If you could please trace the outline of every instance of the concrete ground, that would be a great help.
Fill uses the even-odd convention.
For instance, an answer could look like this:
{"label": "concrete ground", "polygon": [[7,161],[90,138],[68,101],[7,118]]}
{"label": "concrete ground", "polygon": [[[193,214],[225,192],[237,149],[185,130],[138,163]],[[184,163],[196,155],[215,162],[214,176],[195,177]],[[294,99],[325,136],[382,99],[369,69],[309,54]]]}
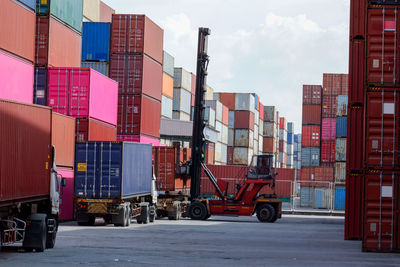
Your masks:
{"label": "concrete ground", "polygon": [[155,266],[159,265],[172,266],[400,266],[400,254],[385,254],[361,253],[361,241],[343,241],[343,217],[329,217],[285,215],[282,219],[273,224],[259,223],[255,217],[229,217],[213,216],[207,221],[194,221],[186,219],[179,221],[157,220],[154,224],[144,225],[133,224],[128,228],[114,227],[110,225],[99,225],[92,227],[82,227],[73,222],[61,224],[57,239],[56,247],[43,253],[28,253],[15,249],[7,249],[0,253],[0,266],[73,266],[80,265],[103,266]]}

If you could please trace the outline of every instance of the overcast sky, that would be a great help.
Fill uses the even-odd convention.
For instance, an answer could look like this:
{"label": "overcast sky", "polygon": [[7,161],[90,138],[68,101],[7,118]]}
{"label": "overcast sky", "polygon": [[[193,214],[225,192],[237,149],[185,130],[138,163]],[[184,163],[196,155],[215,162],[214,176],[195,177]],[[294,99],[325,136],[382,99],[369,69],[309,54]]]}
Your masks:
{"label": "overcast sky", "polygon": [[212,0],[102,0],[115,9],[117,13],[145,14],[164,29],[164,49],[175,57],[175,65],[196,73],[197,32],[199,27],[209,27],[212,33],[209,39],[209,53],[211,60],[209,67],[208,83],[216,91],[241,92],[254,92],[259,95],[263,104],[277,106],[280,114],[295,122],[295,128],[297,132],[301,131],[302,84],[322,84],[322,73],[348,73],[349,0]]}

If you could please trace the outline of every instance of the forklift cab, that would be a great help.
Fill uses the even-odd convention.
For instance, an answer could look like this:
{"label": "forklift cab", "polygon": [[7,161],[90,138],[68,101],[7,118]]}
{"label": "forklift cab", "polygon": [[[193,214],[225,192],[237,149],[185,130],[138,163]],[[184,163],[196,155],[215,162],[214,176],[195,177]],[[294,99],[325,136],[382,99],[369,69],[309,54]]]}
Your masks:
{"label": "forklift cab", "polygon": [[273,180],[273,172],[272,168],[273,162],[273,155],[253,155],[249,171],[247,175],[247,179],[252,180],[260,180],[258,179],[267,180]]}

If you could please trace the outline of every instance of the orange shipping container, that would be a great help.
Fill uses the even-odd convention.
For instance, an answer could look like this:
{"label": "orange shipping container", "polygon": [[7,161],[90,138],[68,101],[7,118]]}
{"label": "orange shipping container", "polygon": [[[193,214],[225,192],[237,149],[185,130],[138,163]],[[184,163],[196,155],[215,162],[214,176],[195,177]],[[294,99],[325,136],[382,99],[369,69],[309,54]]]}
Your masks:
{"label": "orange shipping container", "polygon": [[73,168],[74,164],[75,138],[75,118],[63,115],[53,112],[52,121],[52,144],[55,148],[56,154],[56,160],[57,166],[69,167]]}
{"label": "orange shipping container", "polygon": [[276,153],[276,139],[272,137],[264,137],[263,140],[263,153]]}
{"label": "orange shipping container", "polygon": [[115,126],[108,124],[92,119],[76,119],[76,140],[79,141],[117,141],[117,130]]}
{"label": "orange shipping container", "polygon": [[162,94],[172,99],[173,99],[173,78],[168,75],[169,74],[163,73],[162,82]]}
{"label": "orange shipping container", "polygon": [[13,1],[9,0],[1,0],[0,17],[0,48],[14,54],[26,59],[33,63],[34,59],[35,37],[35,31],[36,17],[34,12],[30,11]]}
{"label": "orange shipping container", "polygon": [[227,108],[224,104],[222,107],[223,107],[222,112],[222,122],[224,125],[228,125],[229,117],[229,111],[228,106]]}
{"label": "orange shipping container", "polygon": [[235,110],[235,93],[219,93],[219,101],[224,105],[230,110]]}

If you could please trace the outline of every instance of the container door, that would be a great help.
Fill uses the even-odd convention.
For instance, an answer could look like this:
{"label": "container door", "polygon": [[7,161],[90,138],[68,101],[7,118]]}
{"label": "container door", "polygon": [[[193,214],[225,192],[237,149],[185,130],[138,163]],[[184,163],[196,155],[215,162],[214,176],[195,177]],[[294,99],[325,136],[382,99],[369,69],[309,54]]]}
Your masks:
{"label": "container door", "polygon": [[121,190],[121,177],[122,169],[121,171],[122,153],[122,146],[120,143],[106,142],[99,142],[98,149],[98,159],[99,165],[97,170],[98,172],[97,176],[98,178],[98,193],[99,198],[105,198],[109,199],[119,197]]}
{"label": "container door", "polygon": [[47,101],[48,106],[52,107],[55,112],[65,115],[69,115],[69,104],[70,106],[69,99],[69,74],[67,69],[50,69],[48,72],[48,103]]}
{"label": "container door", "polygon": [[97,185],[96,181],[97,159],[97,143],[92,142],[88,143],[80,143],[76,144],[75,167],[75,196],[82,198],[96,198],[98,194],[96,188]]}
{"label": "container door", "polygon": [[69,116],[84,117],[89,118],[89,109],[90,87],[90,71],[86,70],[75,69],[71,69],[69,74],[70,74],[69,78],[70,82],[70,105]]}

